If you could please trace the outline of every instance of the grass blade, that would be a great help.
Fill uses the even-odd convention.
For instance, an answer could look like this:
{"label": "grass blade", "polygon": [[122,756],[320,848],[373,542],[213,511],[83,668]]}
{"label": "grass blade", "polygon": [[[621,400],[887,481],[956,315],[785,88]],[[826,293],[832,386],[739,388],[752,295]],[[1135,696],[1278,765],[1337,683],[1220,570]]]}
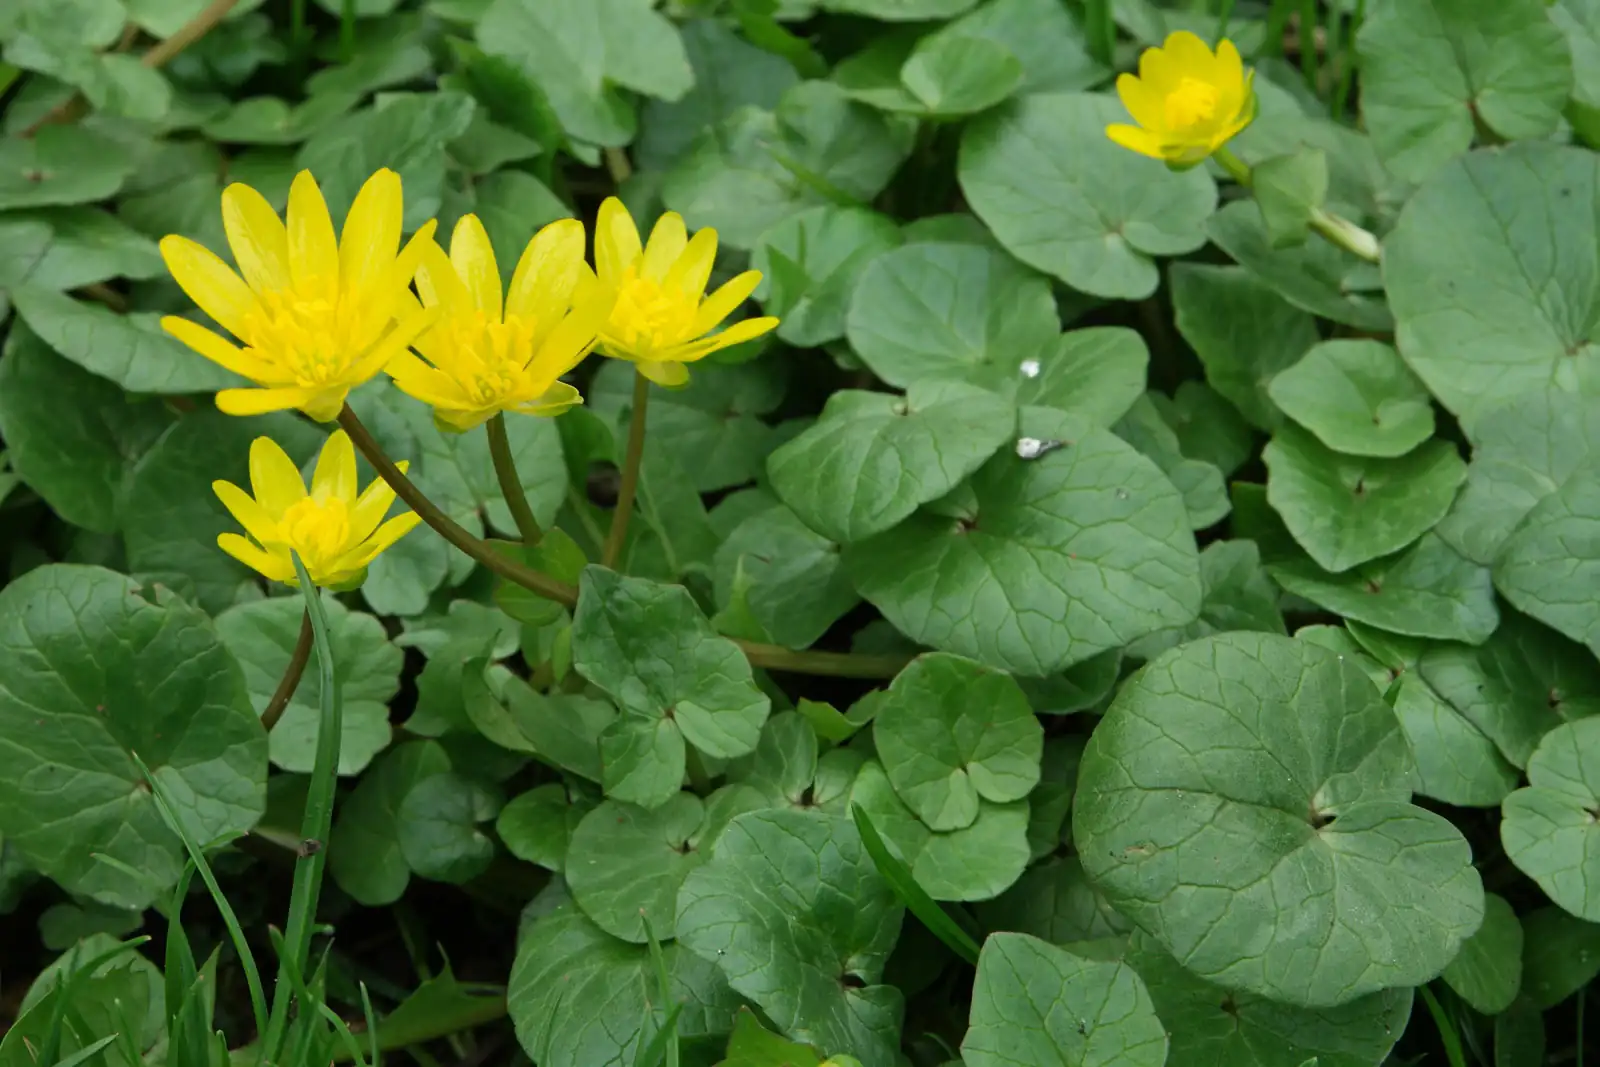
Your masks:
{"label": "grass blade", "polygon": [[980,949],[977,943],[915,880],[910,871],[889,849],[866,812],[858,803],[852,806],[853,817],[864,845],[878,870],[890,884],[896,894],[910,911],[937,937],[949,948],[968,963],[976,965]]}

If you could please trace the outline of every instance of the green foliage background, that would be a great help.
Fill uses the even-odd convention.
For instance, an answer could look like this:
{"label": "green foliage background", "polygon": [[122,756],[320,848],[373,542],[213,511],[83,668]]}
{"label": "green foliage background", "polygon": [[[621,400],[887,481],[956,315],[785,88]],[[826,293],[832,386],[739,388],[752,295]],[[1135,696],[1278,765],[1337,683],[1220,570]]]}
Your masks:
{"label": "green foliage background", "polygon": [[[1600,629],[1600,2],[1586,0],[374,0],[9,0],[0,11],[0,559],[0,922],[6,948],[0,1065],[30,1064],[48,1025],[90,1063],[183,1062],[161,1008],[163,976],[202,983],[233,1048],[254,1038],[231,949],[205,964],[127,954],[74,981],[74,1015],[58,1025],[63,974],[173,911],[187,854],[158,800],[214,864],[263,952],[297,852],[327,850],[322,917],[339,932],[318,980],[335,1012],[416,1059],[571,1067],[705,1063],[1122,1067],[1360,1067],[1424,1061],[1518,1067],[1583,1060],[1585,992],[1600,965]],[[573,611],[500,584],[424,526],[378,560],[361,590],[324,600],[343,721],[337,813],[327,842],[299,839],[325,691],[310,675],[269,736],[258,720],[292,654],[302,608],[214,548],[230,521],[208,486],[245,477],[249,441],[266,433],[307,462],[326,430],[293,415],[227,418],[209,400],[233,378],[158,331],[161,313],[198,315],[166,274],[155,241],[178,232],[226,253],[217,198],[228,181],[249,182],[281,211],[295,172],[312,170],[338,218],[376,167],[402,174],[408,228],[477,213],[507,271],[534,229],[619,193],[642,222],[670,209],[720,234],[719,279],[752,265],[766,276],[751,305],[783,319],[775,335],[716,354],[682,391],[652,390],[637,517],[617,570],[598,567],[631,407],[629,366],[593,359],[576,374],[587,404],[555,420],[512,418],[510,445],[547,543],[539,568],[582,589]],[[1258,70],[1259,117],[1231,146],[1258,174],[1253,197],[1212,164],[1177,173],[1109,142],[1114,75],[1175,29],[1232,38]],[[516,535],[482,435],[443,435],[424,409],[379,380],[351,396],[358,414],[433,500],[475,534]],[[1376,266],[1305,232],[1312,208],[1336,212],[1382,239]],[[226,939],[202,905],[188,935],[207,953]],[[778,647],[754,667],[737,641]],[[483,986],[462,986],[435,944]]]}

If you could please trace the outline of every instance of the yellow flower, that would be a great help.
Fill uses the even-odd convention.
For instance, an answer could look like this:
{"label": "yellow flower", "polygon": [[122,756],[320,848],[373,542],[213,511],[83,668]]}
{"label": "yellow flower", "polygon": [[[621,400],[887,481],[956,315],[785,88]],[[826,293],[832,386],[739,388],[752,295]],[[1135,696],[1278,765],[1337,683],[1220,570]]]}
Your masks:
{"label": "yellow flower", "polygon": [[[419,523],[419,517],[411,511],[383,521],[396,495],[386,483],[376,479],[358,496],[356,459],[350,440],[342,429],[328,437],[318,458],[309,492],[296,465],[270,437],[256,438],[250,450],[250,476],[253,495],[222,479],[212,483],[217,496],[250,537],[223,532],[217,543],[226,552],[271,580],[297,584],[290,550],[298,552],[314,585],[346,590],[359,584],[371,561]],[[403,472],[407,463],[396,463]]]}
{"label": "yellow flower", "polygon": [[1188,167],[1200,163],[1248,125],[1254,117],[1256,105],[1253,84],[1254,71],[1245,73],[1238,51],[1231,41],[1221,40],[1215,55],[1200,37],[1184,30],[1169,34],[1163,46],[1149,48],[1141,55],[1139,76],[1123,73],[1117,80],[1118,96],[1139,126],[1109,125],[1106,131],[1111,140],[1134,151],[1163,160],[1173,167]]}
{"label": "yellow flower", "polygon": [[164,237],[160,248],[172,276],[197,305],[244,344],[240,348],[208,329],[181,317],[163,318],[164,329],[202,355],[257,384],[261,388],[221,390],[216,405],[228,414],[245,415],[295,408],[320,421],[334,420],[350,390],[373,376],[426,326],[427,320],[412,312],[396,321],[397,312],[414,310],[402,301],[424,248],[433,243],[430,220],[400,252],[402,194],[399,176],[386,168],[374,174],[358,192],[337,241],[325,200],[310,173],[302,170],[292,182],[285,226],[263,196],[245,184],[233,183],[222,194],[223,221],[239,275],[208,249],[182,236]]}
{"label": "yellow flower", "polygon": [[[435,323],[413,343],[427,362],[408,352],[396,356],[385,368],[403,391],[434,408],[436,422],[447,430],[466,431],[502,411],[552,416],[583,400],[575,388],[558,380],[589,354],[616,296],[596,285],[584,259],[585,234],[582,224],[570,218],[547,225],[534,236],[520,258],[503,303],[499,270],[486,232],[477,217],[466,214],[454,228],[448,256],[435,244],[426,249],[416,280],[423,305],[441,311]],[[581,297],[573,307],[573,296],[586,280]]]}
{"label": "yellow flower", "polygon": [[633,361],[642,375],[663,386],[681,386],[689,380],[686,365],[715,351],[760,336],[779,324],[776,318],[766,317],[744,320],[715,335],[707,336],[752,293],[762,278],[759,271],[745,271],[707,297],[704,293],[716,253],[717,239],[714,229],[702,229],[690,241],[682,217],[673,211],[663,215],[652,230],[647,247],[643,247],[633,219],[619,200],[613,197],[601,204],[596,225],[595,260],[600,285],[616,292],[616,303],[600,336],[599,351],[606,356]]}

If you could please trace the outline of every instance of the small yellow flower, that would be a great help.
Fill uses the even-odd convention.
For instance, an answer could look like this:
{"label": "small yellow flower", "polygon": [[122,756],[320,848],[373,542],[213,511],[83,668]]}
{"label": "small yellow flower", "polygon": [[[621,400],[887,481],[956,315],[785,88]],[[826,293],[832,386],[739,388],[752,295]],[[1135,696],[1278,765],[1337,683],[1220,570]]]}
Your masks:
{"label": "small yellow flower", "polygon": [[[212,483],[217,496],[250,537],[228,532],[219,535],[218,544],[226,552],[271,580],[297,585],[291,550],[298,553],[314,585],[346,590],[359,584],[369,563],[421,521],[411,511],[383,521],[396,495],[386,483],[376,479],[358,496],[356,459],[351,442],[342,429],[328,437],[317,460],[309,493],[298,468],[281,447],[268,437],[256,438],[250,451],[250,476],[253,495],[222,479]],[[407,463],[396,463],[403,472]]]}
{"label": "small yellow flower", "polygon": [[1184,30],[1169,34],[1163,46],[1149,48],[1141,55],[1139,76],[1124,73],[1116,80],[1119,97],[1138,125],[1108,125],[1106,133],[1117,144],[1180,168],[1199,164],[1247,126],[1255,116],[1254,71],[1245,73],[1238,51],[1231,41],[1221,40],[1215,55],[1200,37]]}
{"label": "small yellow flower", "polygon": [[401,252],[402,195],[399,175],[384,168],[373,175],[358,193],[337,240],[325,200],[310,173],[302,170],[292,182],[285,225],[262,195],[247,185],[233,183],[222,194],[223,221],[239,275],[208,249],[180,235],[163,238],[160,249],[174,279],[204,312],[244,343],[242,349],[207,328],[180,317],[164,317],[163,328],[195,351],[257,384],[260,388],[223,390],[216,396],[219,409],[234,416],[297,408],[318,421],[333,421],[351,389],[372,377],[428,324],[420,314],[395,315],[412,307],[402,302],[424,248],[432,244],[433,221],[424,225]]}
{"label": "small yellow flower", "polygon": [[647,245],[643,247],[635,223],[621,201],[613,197],[603,201],[598,214],[595,238],[595,260],[600,286],[616,292],[616,302],[606,326],[602,329],[598,349],[605,356],[633,361],[642,375],[663,386],[681,386],[689,380],[686,365],[715,351],[760,336],[779,324],[775,317],[744,320],[715,335],[707,336],[754,291],[761,279],[760,271],[744,271],[706,298],[704,292],[717,250],[716,230],[703,228],[690,240],[681,216],[674,212],[665,213],[654,226]]}
{"label": "small yellow flower", "polygon": [[[615,293],[596,285],[584,260],[585,234],[581,222],[569,219],[547,225],[531,239],[518,263],[503,303],[499,270],[487,233],[475,215],[465,215],[454,228],[448,256],[435,244],[426,249],[416,280],[424,306],[440,309],[437,321],[413,343],[426,361],[406,351],[389,362],[385,370],[405,393],[433,407],[437,424],[450,431],[466,431],[502,411],[554,416],[583,400],[575,388],[558,380],[588,355],[614,303]],[[573,307],[574,295],[585,281],[582,294]]]}

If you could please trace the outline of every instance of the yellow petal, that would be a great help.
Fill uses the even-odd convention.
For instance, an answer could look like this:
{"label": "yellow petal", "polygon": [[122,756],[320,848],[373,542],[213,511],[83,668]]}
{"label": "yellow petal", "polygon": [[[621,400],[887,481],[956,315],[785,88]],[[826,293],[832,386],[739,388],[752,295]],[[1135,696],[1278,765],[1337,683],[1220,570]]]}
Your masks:
{"label": "yellow petal", "polygon": [[1140,54],[1138,77],[1141,82],[1145,84],[1150,92],[1158,97],[1164,97],[1176,87],[1182,74],[1172,56],[1159,47],[1149,47]]}
{"label": "yellow petal", "polygon": [[345,219],[338,248],[340,287],[344,293],[364,295],[384,283],[396,256],[401,236],[403,208],[401,179],[394,171],[385,168],[377,171],[362,185]]}
{"label": "yellow petal", "polygon": [[254,497],[270,516],[277,520],[294,504],[306,498],[307,492],[299,470],[284,450],[269,437],[258,437],[252,443],[249,456],[250,479]]}
{"label": "yellow petal", "polygon": [[279,538],[278,521],[257,501],[242,489],[228,481],[218,480],[211,483],[215,495],[251,537],[263,545],[275,541]]}
{"label": "yellow petal", "polygon": [[574,219],[563,219],[543,227],[529,242],[517,264],[507,293],[505,310],[507,319],[514,317],[531,318],[542,324],[553,322],[566,308],[584,272],[585,233],[582,223]]}
{"label": "yellow petal", "polygon": [[351,385],[338,384],[327,386],[315,391],[314,395],[298,406],[299,410],[315,421],[322,422],[331,422],[335,420],[345,405]]}
{"label": "yellow petal", "polygon": [[365,557],[360,565],[364,566],[417,526],[422,519],[411,511],[387,520],[378,527],[364,544],[358,555]]}
{"label": "yellow petal", "polygon": [[1190,31],[1178,30],[1169,34],[1162,47],[1164,53],[1169,57],[1180,76],[1187,76],[1210,82],[1214,71],[1214,55],[1204,40]]}
{"label": "yellow petal", "polygon": [[780,321],[775,317],[761,317],[742,321],[734,324],[722,332],[673,350],[672,356],[683,363],[696,361],[713,352],[754,339],[774,329]]}
{"label": "yellow petal", "polygon": [[537,399],[523,403],[512,409],[518,413],[544,417],[554,417],[576,405],[583,404],[583,398],[576,388],[565,382],[556,382]]}
{"label": "yellow petal", "polygon": [[643,276],[659,282],[665,279],[669,271],[685,250],[688,240],[686,227],[680,214],[669,211],[660,217],[653,228],[644,252],[644,258],[641,270]]}
{"label": "yellow petal", "polygon": [[401,321],[365,356],[352,366],[344,384],[350,387],[363,383],[383,370],[388,363],[405,352],[416,338],[440,319],[437,310],[426,310],[421,313]]}
{"label": "yellow petal", "polygon": [[308,296],[321,296],[331,300],[337,296],[339,279],[339,256],[337,243],[326,203],[316,182],[308,171],[300,171],[291,184],[287,215],[287,235],[291,273],[297,290]]}
{"label": "yellow petal", "polygon": [[303,409],[315,400],[321,391],[314,387],[290,387],[288,388],[234,389],[221,390],[216,396],[216,406],[225,414],[240,416],[254,415],[283,410]]}
{"label": "yellow petal", "polygon": [[221,197],[223,223],[234,258],[245,281],[259,293],[287,289],[290,284],[287,235],[284,225],[270,204],[258,191],[242,183],[233,183],[224,190]]}
{"label": "yellow petal", "polygon": [[727,282],[702,303],[698,309],[691,328],[690,337],[699,337],[714,328],[748,298],[759,284],[763,275],[758,271],[746,271]]}
{"label": "yellow petal", "polygon": [[286,552],[278,553],[269,553],[240,535],[232,533],[223,533],[218,536],[217,543],[222,550],[242,563],[271,580],[282,582],[287,581],[294,577],[294,570]]}
{"label": "yellow petal", "polygon": [[679,387],[687,383],[689,377],[687,369],[682,363],[674,361],[639,361],[634,364],[638,372],[654,383],[670,388]]}
{"label": "yellow petal", "polygon": [[625,270],[637,260],[642,253],[640,238],[632,217],[618,198],[609,196],[602,204],[598,213],[595,235],[595,266],[600,279],[608,284],[615,284]]}
{"label": "yellow petal", "polygon": [[1229,87],[1242,85],[1244,78],[1242,59],[1237,48],[1231,40],[1224,39],[1219,43],[1216,53],[1216,69],[1219,80],[1219,87]]}
{"label": "yellow petal", "polygon": [[160,322],[164,330],[194,351],[233,372],[258,383],[268,385],[287,385],[292,383],[292,377],[275,365],[264,360],[251,349],[240,349],[212,331],[190,320],[175,316],[164,316]]}
{"label": "yellow petal", "polygon": [[529,370],[540,387],[544,388],[578,365],[590,352],[610,316],[615,300],[615,292],[596,288],[565,316],[546,338],[530,364]]}
{"label": "yellow petal", "polygon": [[429,243],[422,251],[415,278],[418,291],[426,308],[442,308],[448,315],[474,311],[476,307],[472,294],[458,274],[450,257],[434,243]]}
{"label": "yellow petal", "polygon": [[251,341],[248,324],[252,317],[260,314],[258,301],[248,286],[216,255],[190,239],[173,235],[161,239],[160,251],[173,278],[189,297],[215,321],[247,344]]}
{"label": "yellow petal", "polygon": [[1138,127],[1113,123],[1105,129],[1108,138],[1124,148],[1158,159],[1165,159],[1162,139],[1156,134]]}
{"label": "yellow petal", "polygon": [[666,277],[664,285],[697,299],[703,294],[715,261],[718,239],[715,229],[707,228],[698,231],[690,241]]}
{"label": "yellow petal", "polygon": [[383,372],[393,379],[398,387],[409,394],[428,403],[433,403],[413,390],[419,388],[430,392],[451,395],[459,388],[452,377],[409,352],[400,352],[383,366]]}
{"label": "yellow petal", "polygon": [[[364,541],[385,517],[396,497],[394,490],[380,478],[375,478],[352,505],[350,513],[351,540]],[[408,467],[408,463],[403,460],[395,464],[404,474]]]}
{"label": "yellow petal", "polygon": [[341,429],[331,433],[323,446],[314,470],[311,489],[312,494],[322,499],[336,499],[352,502],[357,498],[357,470],[354,449],[347,434]]}
{"label": "yellow petal", "polygon": [[1117,92],[1123,104],[1136,123],[1148,129],[1155,130],[1163,128],[1165,120],[1163,100],[1151,91],[1149,87],[1131,74],[1120,74],[1116,83]]}
{"label": "yellow petal", "polygon": [[502,300],[501,281],[493,249],[484,227],[475,215],[467,214],[458,221],[452,233],[449,256],[454,272],[461,280],[474,305],[494,322],[500,322],[502,317]]}

